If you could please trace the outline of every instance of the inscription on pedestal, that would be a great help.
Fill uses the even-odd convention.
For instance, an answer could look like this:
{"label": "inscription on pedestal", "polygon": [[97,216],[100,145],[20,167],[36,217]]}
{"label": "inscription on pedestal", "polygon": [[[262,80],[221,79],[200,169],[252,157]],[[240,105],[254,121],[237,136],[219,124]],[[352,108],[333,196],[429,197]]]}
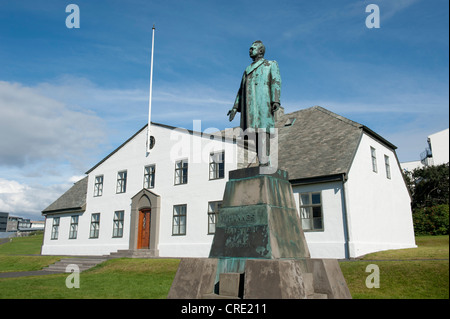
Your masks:
{"label": "inscription on pedestal", "polygon": [[254,213],[241,214],[239,213],[227,213],[229,214],[224,214],[219,217],[219,223],[229,226],[239,226],[243,224],[253,224],[256,222],[256,218]]}

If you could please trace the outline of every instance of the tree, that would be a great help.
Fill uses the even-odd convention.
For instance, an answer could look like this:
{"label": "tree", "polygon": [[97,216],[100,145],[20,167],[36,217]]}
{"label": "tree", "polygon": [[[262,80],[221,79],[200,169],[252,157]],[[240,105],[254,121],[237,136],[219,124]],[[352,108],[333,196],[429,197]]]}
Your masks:
{"label": "tree", "polygon": [[444,235],[449,233],[449,163],[440,165],[414,169],[412,172],[405,172],[405,179],[412,196],[412,204],[414,229],[416,235]]}
{"label": "tree", "polygon": [[431,207],[443,204],[449,204],[449,163],[435,166],[429,166],[415,169],[411,172],[406,172],[405,175],[406,182],[412,196],[412,208],[418,208]]}

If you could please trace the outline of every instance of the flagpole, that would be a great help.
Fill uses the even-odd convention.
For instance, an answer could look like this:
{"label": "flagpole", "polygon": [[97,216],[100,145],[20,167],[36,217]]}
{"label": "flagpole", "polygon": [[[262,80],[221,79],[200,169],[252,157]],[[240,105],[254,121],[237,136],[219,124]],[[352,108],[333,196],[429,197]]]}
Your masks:
{"label": "flagpole", "polygon": [[151,122],[151,114],[152,94],[152,88],[153,68],[153,63],[154,47],[154,43],[155,25],[153,25],[152,30],[152,45],[151,56],[150,77],[149,98],[148,120],[147,143],[146,147],[147,149],[148,154],[149,153],[151,148],[151,136],[150,132]]}

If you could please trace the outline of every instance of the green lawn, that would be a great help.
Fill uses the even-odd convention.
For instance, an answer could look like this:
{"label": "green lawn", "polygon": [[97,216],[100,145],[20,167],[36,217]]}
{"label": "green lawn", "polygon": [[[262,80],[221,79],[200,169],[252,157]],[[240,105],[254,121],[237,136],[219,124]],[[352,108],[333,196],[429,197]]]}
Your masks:
{"label": "green lawn", "polygon": [[55,262],[61,258],[57,256],[39,256],[43,238],[42,233],[34,236],[12,238],[11,242],[0,245],[0,272],[21,271],[28,271],[39,270],[46,266]]}
{"label": "green lawn", "polygon": [[[340,265],[354,299],[375,299],[379,298],[398,299],[413,299],[424,298],[449,299],[449,236],[435,236],[433,237],[416,237],[418,248],[389,251],[371,254],[358,261],[344,261]],[[179,263],[177,259],[124,259],[110,260],[80,274],[80,288],[67,288],[65,284],[68,274],[13,278],[0,278],[0,298],[45,298],[87,298],[91,299],[100,298],[150,298],[154,299],[166,298]],[[16,238],[10,243],[0,245],[0,272],[13,271],[35,270],[56,261],[60,257],[38,256],[26,256],[18,254],[39,254],[42,235],[25,238]],[[368,264],[377,264],[380,270],[380,288],[367,288],[365,284],[366,278],[369,274],[365,271]]]}
{"label": "green lawn", "polygon": [[80,274],[80,288],[66,288],[66,279],[70,274],[62,274],[14,278],[0,278],[0,298],[17,298],[30,299],[34,298],[47,299],[136,299],[146,298],[153,299],[165,299],[168,293],[179,263],[178,259],[113,259]]}
{"label": "green lawn", "polygon": [[[380,298],[399,299],[449,299],[449,236],[422,236],[416,238],[417,248],[384,251],[370,254],[365,256],[359,261],[347,261],[339,263],[350,290],[354,299],[376,299]],[[366,267],[370,264],[374,264],[378,266],[380,271],[380,288],[366,288],[366,278],[372,273],[366,271]]]}

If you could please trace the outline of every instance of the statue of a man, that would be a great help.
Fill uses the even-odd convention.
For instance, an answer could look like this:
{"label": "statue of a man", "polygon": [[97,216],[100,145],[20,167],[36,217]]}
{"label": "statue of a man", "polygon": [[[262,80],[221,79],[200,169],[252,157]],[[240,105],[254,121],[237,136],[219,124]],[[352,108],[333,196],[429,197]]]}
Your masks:
{"label": "statue of a man", "polygon": [[[269,142],[268,138],[269,133],[269,129],[274,128],[274,113],[280,106],[281,79],[278,65],[276,61],[269,61],[264,59],[265,47],[261,41],[255,41],[250,48],[249,54],[253,61],[253,63],[247,67],[243,75],[240,87],[233,107],[228,113],[230,122],[234,119],[236,112],[240,112],[241,116],[240,125],[243,131],[255,130],[256,136],[257,151],[259,152],[258,144],[260,144],[260,132],[266,132],[264,139],[266,146],[261,148],[266,149],[266,156],[269,152],[268,146]],[[258,153],[258,158],[261,159],[261,154]]]}

